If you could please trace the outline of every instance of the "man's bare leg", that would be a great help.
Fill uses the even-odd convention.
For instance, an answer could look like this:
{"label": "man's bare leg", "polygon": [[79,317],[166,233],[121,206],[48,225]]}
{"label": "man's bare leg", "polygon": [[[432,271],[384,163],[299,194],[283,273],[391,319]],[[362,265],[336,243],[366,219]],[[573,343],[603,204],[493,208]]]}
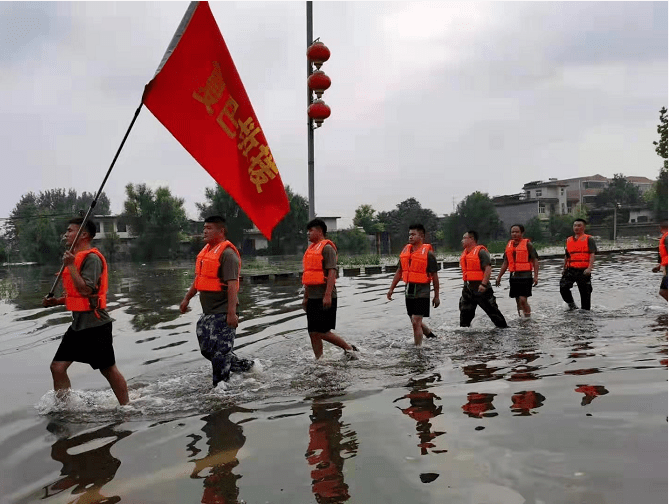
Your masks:
{"label": "man's bare leg", "polygon": [[411,318],[412,325],[414,337],[414,342],[416,346],[421,346],[423,337],[423,327],[422,321],[423,317],[418,315],[412,315]]}
{"label": "man's bare leg", "polygon": [[55,394],[60,399],[64,399],[71,387],[71,383],[67,374],[67,370],[72,363],[72,361],[52,361],[50,368],[52,375]]}
{"label": "man's bare leg", "polygon": [[115,365],[113,365],[100,371],[108,381],[117,399],[121,405],[128,404],[129,400],[127,386],[127,384],[123,376]]}

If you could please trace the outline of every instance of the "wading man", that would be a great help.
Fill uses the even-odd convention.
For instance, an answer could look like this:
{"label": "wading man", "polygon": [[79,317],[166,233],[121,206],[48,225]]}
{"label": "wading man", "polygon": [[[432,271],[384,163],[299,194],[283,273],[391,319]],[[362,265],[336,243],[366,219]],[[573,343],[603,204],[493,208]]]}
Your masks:
{"label": "wading man", "polygon": [[496,287],[500,285],[502,277],[507,269],[511,272],[509,281],[510,287],[509,297],[516,299],[518,313],[521,318],[530,318],[531,310],[527,298],[532,295],[532,287],[537,285],[539,268],[538,255],[530,241],[523,236],[525,230],[523,225],[515,224],[510,229],[511,239],[506,246],[503,263],[495,282]]}
{"label": "wading man", "polygon": [[668,296],[667,268],[668,264],[668,247],[667,249],[668,229],[667,222],[665,221],[660,224],[660,229],[662,233],[659,244],[658,264],[653,268],[652,272],[662,272],[663,276],[660,287],[659,293],[667,302]]}
{"label": "wading man", "polygon": [[405,301],[407,313],[410,318],[413,330],[414,342],[416,346],[422,346],[423,335],[429,338],[436,337],[423,321],[423,317],[430,317],[430,283],[434,284],[434,297],[431,304],[436,308],[440,303],[439,293],[438,264],[431,245],[424,243],[425,235],[425,227],[421,224],[417,223],[409,225],[409,242],[401,252],[397,270],[387,294],[387,299],[392,300],[393,291],[401,279],[405,285]]}
{"label": "wading man", "polygon": [[357,358],[357,348],[344,340],[333,332],[336,325],[337,297],[335,284],[337,273],[337,254],[335,244],[325,237],[327,232],[327,227],[324,221],[320,219],[313,219],[307,225],[307,234],[310,244],[304,254],[302,282],[304,286],[304,295],[302,306],[307,315],[308,330],[315,357],[319,359],[323,353],[323,340],[343,349],[350,358]]}
{"label": "wading man", "polygon": [[469,327],[475,315],[476,307],[480,306],[498,328],[506,328],[507,324],[497,305],[493,290],[490,284],[490,278],[492,270],[490,254],[483,245],[478,245],[478,235],[476,231],[471,230],[465,233],[462,240],[463,252],[460,259],[460,264],[463,275],[464,284],[459,302],[460,322],[460,327]]}
{"label": "wading man", "polygon": [[592,291],[591,276],[597,250],[593,236],[585,234],[586,220],[578,218],[574,220],[573,225],[574,235],[567,238],[566,242],[564,268],[560,283],[560,293],[563,299],[568,305],[570,310],[577,309],[571,290],[575,281],[579,290],[581,301],[581,309],[590,310],[591,306],[591,295]]}
{"label": "wading man", "polygon": [[108,287],[108,271],[105,257],[95,248],[91,247],[91,242],[96,233],[96,224],[88,220],[71,253],[70,249],[83,222],[83,218],[75,218],[70,220],[64,236],[68,249],[63,255],[63,269],[62,282],[65,295],[59,298],[45,297],[42,303],[44,307],[63,305],[72,312],[72,323],[63,337],[50,367],[56,394],[62,398],[71,387],[67,371],[73,362],[87,363],[94,369],[98,369],[107,380],[120,404],[125,406],[129,401],[126,381],[116,366],[115,356],[112,341],[112,320],[106,310],[106,298]]}
{"label": "wading man", "polygon": [[217,386],[220,381],[228,381],[231,372],[244,372],[250,370],[253,365],[253,360],[239,358],[233,352],[235,336],[239,321],[237,312],[238,304],[239,276],[241,268],[241,258],[237,249],[226,237],[227,230],[225,218],[218,216],[210,216],[205,219],[203,237],[206,244],[196,258],[195,279],[180,305],[180,313],[186,313],[191,299],[199,292],[203,312],[196,326],[196,333],[202,355],[212,363],[213,387]]}

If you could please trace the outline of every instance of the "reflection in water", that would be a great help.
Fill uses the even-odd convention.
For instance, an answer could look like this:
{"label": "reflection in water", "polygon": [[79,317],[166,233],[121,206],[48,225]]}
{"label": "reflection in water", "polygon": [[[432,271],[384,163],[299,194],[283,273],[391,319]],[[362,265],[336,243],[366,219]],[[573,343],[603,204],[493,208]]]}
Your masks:
{"label": "reflection in water", "polygon": [[[244,411],[245,412],[252,411],[241,408],[235,408],[215,412],[202,418],[207,423],[201,428],[207,437],[208,450],[207,455],[201,458],[192,460],[195,465],[190,476],[193,479],[203,479],[204,490],[201,502],[209,504],[234,504],[239,502],[238,497],[237,479],[243,476],[233,474],[232,470],[240,463],[236,457],[239,450],[244,444],[246,439],[239,424],[232,422],[229,418],[232,413]],[[196,445],[203,437],[192,433],[189,437],[193,439],[187,446],[191,458],[202,452]],[[210,468],[209,474],[205,476],[200,476],[201,471]]]}
{"label": "reflection in water", "polygon": [[349,500],[348,485],[344,482],[343,467],[345,458],[353,458],[357,454],[358,445],[355,431],[347,429],[351,426],[340,421],[342,414],[343,404],[339,402],[329,403],[319,403],[314,401],[312,405],[311,424],[309,428],[309,445],[305,456],[309,465],[314,467],[311,472],[312,488],[317,503],[342,503]]}
{"label": "reflection in water", "polygon": [[488,367],[486,363],[481,363],[479,364],[475,364],[463,366],[462,371],[470,378],[466,383],[471,383],[494,380],[503,378],[503,375],[495,375],[495,372],[500,370],[503,368],[492,367]]}
{"label": "reflection in water", "polygon": [[498,415],[496,412],[492,412],[495,408],[492,403],[496,394],[486,393],[468,393],[467,398],[467,403],[462,406],[464,413],[473,418],[493,417]]}
{"label": "reflection in water", "polygon": [[434,399],[440,400],[442,399],[433,393],[428,391],[428,383],[441,380],[440,375],[436,374],[428,378],[410,382],[411,392],[397,399],[393,402],[409,399],[410,405],[408,408],[398,408],[405,414],[409,416],[416,421],[416,429],[420,443],[416,446],[420,447],[421,455],[427,455],[430,448],[433,453],[446,453],[447,449],[435,449],[437,445],[432,442],[438,437],[446,433],[439,431],[432,431],[432,425],[429,420],[442,414],[442,406],[436,406]]}
{"label": "reflection in water", "polygon": [[[135,332],[150,329],[161,323],[176,320],[180,315],[178,306],[183,297],[183,293],[190,287],[193,277],[192,268],[178,267],[173,266],[163,267],[158,263],[149,268],[134,268],[131,274],[125,271],[129,265],[123,265],[118,273],[110,275],[110,292],[118,293],[124,298],[123,303],[127,313],[132,315],[131,324]],[[112,281],[115,288],[112,291]]]}
{"label": "reflection in water", "polygon": [[585,394],[583,398],[582,397],[581,405],[584,406],[588,405],[597,397],[601,395],[605,395],[610,392],[603,386],[599,385],[578,385],[578,388],[575,389],[576,392]]}
{"label": "reflection in water", "polygon": [[522,391],[512,395],[512,406],[510,407],[515,416],[528,416],[532,413],[530,410],[541,407],[546,399],[543,395],[534,391]]}
{"label": "reflection in water", "polygon": [[[70,504],[112,504],[121,501],[120,496],[105,497],[100,492],[101,488],[113,479],[122,462],[110,454],[111,447],[117,442],[130,435],[131,431],[118,431],[114,429],[119,423],[108,425],[96,430],[71,437],[65,435],[63,425],[51,421],[47,426],[47,430],[57,435],[59,439],[52,445],[51,457],[62,464],[61,478],[44,488],[45,493],[43,499],[52,496],[72,488],[72,495],[78,495]],[[91,448],[81,451],[87,443],[91,443]]]}

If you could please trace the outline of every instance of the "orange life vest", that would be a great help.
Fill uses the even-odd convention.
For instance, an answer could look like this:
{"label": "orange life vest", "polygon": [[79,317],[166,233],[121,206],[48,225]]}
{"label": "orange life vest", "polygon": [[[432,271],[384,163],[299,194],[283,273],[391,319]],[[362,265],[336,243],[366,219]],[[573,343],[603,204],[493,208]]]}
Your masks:
{"label": "orange life vest", "polygon": [[324,247],[329,244],[336,251],[337,250],[335,244],[331,241],[327,239],[323,239],[316,243],[311,243],[305,252],[303,259],[303,268],[302,283],[305,285],[321,285],[326,283],[326,280],[323,268],[323,256],[322,252]]}
{"label": "orange life vest", "polygon": [[239,287],[239,274],[241,270],[241,258],[239,252],[230,241],[226,240],[212,247],[208,244],[201,250],[196,259],[195,282],[195,288],[200,291],[212,291],[216,292],[224,290],[218,273],[221,263],[221,257],[226,248],[231,248],[239,259],[237,284]]}
{"label": "orange life vest", "polygon": [[659,250],[661,261],[661,265],[666,266],[668,265],[668,252],[666,244],[667,237],[669,233],[664,233],[661,238],[660,241],[659,246]]}
{"label": "orange life vest", "polygon": [[507,245],[505,251],[508,263],[508,269],[512,272],[517,272],[532,271],[532,265],[529,259],[529,254],[527,246],[530,239],[524,238],[520,240],[517,246],[514,246],[514,240],[510,240]]}
{"label": "orange life vest", "polygon": [[78,272],[80,272],[82,263],[89,253],[93,253],[97,255],[102,262],[102,272],[99,281],[98,289],[96,294],[92,296],[82,296],[76,288],[73,280],[68,268],[65,268],[62,275],[62,281],[65,292],[65,305],[67,309],[71,311],[82,312],[106,308],[106,296],[108,288],[108,272],[106,260],[96,247],[84,251],[78,252],[75,256],[74,264]]}
{"label": "orange life vest", "polygon": [[427,275],[428,257],[428,252],[433,250],[431,244],[422,244],[419,248],[412,252],[412,244],[407,244],[400,254],[400,262],[402,269],[402,280],[406,283],[414,283],[425,284],[430,282],[431,278]]}
{"label": "orange life vest", "polygon": [[482,281],[484,276],[484,272],[481,268],[481,265],[479,257],[479,250],[488,250],[482,245],[477,245],[468,253],[464,250],[460,259],[460,264],[462,271],[464,281]]}
{"label": "orange life vest", "polygon": [[589,257],[590,255],[588,247],[588,239],[591,235],[584,234],[579,239],[575,240],[573,235],[566,239],[566,248],[569,255],[567,263],[567,267],[572,268],[589,268]]}

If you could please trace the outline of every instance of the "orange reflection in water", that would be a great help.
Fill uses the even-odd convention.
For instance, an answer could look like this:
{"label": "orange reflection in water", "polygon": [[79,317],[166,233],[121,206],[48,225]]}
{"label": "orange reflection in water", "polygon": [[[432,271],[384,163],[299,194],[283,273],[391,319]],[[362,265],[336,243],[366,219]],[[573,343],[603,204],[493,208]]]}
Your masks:
{"label": "orange reflection in water", "polygon": [[[244,445],[246,438],[243,434],[242,428],[239,424],[232,422],[229,418],[232,413],[242,411],[252,411],[239,408],[217,411],[202,418],[206,422],[202,429],[206,436],[207,454],[201,458],[191,460],[195,465],[190,476],[193,479],[203,479],[203,493],[201,502],[207,504],[237,504],[239,492],[236,480],[242,477],[231,472],[239,463],[236,456],[240,448]],[[192,457],[202,452],[197,446],[203,436],[191,434],[192,441],[187,445]],[[210,470],[204,477],[199,474],[206,470]]]}
{"label": "orange reflection in water", "polygon": [[433,431],[430,420],[442,414],[442,406],[436,406],[434,399],[440,400],[442,399],[433,393],[420,388],[415,388],[409,393],[392,402],[408,399],[410,403],[410,407],[402,409],[398,407],[402,412],[416,421],[416,429],[420,443],[417,445],[420,449],[421,455],[427,455],[429,450],[435,453],[444,453],[448,451],[444,449],[438,450],[433,441],[438,437],[446,433],[439,431]]}
{"label": "orange reflection in water", "polygon": [[[121,501],[121,496],[105,497],[101,492],[102,487],[113,479],[121,464],[120,460],[111,455],[111,448],[116,442],[130,435],[131,431],[115,431],[118,423],[106,426],[99,429],[70,437],[64,437],[66,428],[52,421],[47,427],[49,431],[54,433],[60,437],[52,446],[51,457],[62,464],[61,478],[44,488],[45,492],[44,499],[72,488],[72,495],[77,496],[70,504],[114,504]],[[77,453],[77,448],[85,447],[89,442],[93,448]],[[103,441],[107,441],[101,446],[97,445]]]}
{"label": "orange reflection in water", "polygon": [[492,412],[495,408],[492,403],[496,394],[486,393],[474,393],[467,393],[467,403],[462,406],[464,413],[473,418],[492,417],[497,416],[497,412]]}
{"label": "orange reflection in water", "polygon": [[322,403],[314,402],[312,405],[311,424],[309,428],[309,444],[305,456],[309,465],[314,467],[311,472],[312,484],[312,490],[318,503],[343,503],[350,499],[348,491],[348,486],[344,481],[343,468],[345,459],[355,456],[358,446],[355,432],[347,429],[349,425],[341,422],[343,404],[339,402],[331,403]]}
{"label": "orange reflection in water", "polygon": [[581,405],[585,406],[591,403],[595,398],[599,396],[608,394],[609,392],[604,386],[598,385],[577,385],[579,386],[574,390],[579,393],[583,393],[584,397],[582,398]]}
{"label": "orange reflection in water", "polygon": [[528,416],[532,414],[531,410],[541,407],[546,399],[543,395],[534,391],[521,391],[513,395],[511,399],[513,404],[510,408],[515,415],[513,416]]}

